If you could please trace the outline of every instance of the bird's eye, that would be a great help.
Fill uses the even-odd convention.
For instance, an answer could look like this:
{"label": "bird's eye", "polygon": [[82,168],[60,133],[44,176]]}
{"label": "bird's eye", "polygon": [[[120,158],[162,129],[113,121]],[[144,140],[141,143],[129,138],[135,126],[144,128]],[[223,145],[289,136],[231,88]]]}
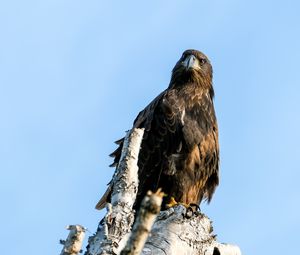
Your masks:
{"label": "bird's eye", "polygon": [[200,62],[202,65],[206,63],[208,61],[206,59],[202,58],[201,57]]}

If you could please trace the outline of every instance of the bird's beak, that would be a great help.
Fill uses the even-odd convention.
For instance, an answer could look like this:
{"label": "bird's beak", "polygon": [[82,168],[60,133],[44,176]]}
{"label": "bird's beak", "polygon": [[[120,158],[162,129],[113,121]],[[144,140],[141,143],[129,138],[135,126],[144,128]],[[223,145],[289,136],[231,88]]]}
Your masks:
{"label": "bird's beak", "polygon": [[198,59],[192,54],[190,56],[189,54],[183,62],[182,62],[184,67],[187,69],[199,69],[200,67]]}

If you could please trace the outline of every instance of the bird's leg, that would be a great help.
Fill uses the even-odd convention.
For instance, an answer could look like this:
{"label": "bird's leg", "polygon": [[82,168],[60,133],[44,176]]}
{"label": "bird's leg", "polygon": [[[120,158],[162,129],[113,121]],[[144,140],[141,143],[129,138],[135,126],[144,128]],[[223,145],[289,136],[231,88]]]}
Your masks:
{"label": "bird's leg", "polygon": [[166,204],[166,208],[170,208],[176,206],[178,203],[175,199],[174,197],[171,197],[169,201],[170,202]]}
{"label": "bird's leg", "polygon": [[189,207],[189,205],[181,202],[177,202],[174,197],[171,197],[169,201],[170,202],[166,204],[166,207],[169,208],[173,207],[177,205],[182,205],[187,208]]}
{"label": "bird's leg", "polygon": [[174,197],[171,197],[168,204],[166,204],[166,208],[168,208],[168,209],[177,205],[183,205],[186,209],[186,211],[184,215],[182,215],[186,218],[190,218],[195,215],[197,216],[201,213],[200,206],[197,204],[193,203],[185,204],[187,203],[177,202]]}

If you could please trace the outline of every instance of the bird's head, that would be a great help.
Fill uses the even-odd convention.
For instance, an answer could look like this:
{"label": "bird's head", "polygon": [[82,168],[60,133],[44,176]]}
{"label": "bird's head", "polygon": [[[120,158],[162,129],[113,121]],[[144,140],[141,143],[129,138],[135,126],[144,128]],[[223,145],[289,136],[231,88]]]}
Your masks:
{"label": "bird's head", "polygon": [[183,86],[191,83],[196,84],[204,88],[208,88],[212,87],[212,73],[213,73],[211,64],[209,60],[202,52],[195,50],[190,49],[183,52],[182,56],[176,64],[172,71],[172,75],[169,88],[172,87],[178,87]]}

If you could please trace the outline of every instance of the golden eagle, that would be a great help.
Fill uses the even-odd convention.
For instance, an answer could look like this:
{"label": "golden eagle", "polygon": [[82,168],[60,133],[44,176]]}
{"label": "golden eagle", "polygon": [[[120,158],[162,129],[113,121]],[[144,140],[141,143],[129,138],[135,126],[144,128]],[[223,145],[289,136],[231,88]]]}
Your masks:
{"label": "golden eagle", "polygon": [[[210,62],[204,54],[196,50],[186,50],[174,67],[168,88],[155,98],[145,109],[140,112],[134,122],[133,127],[145,129],[138,160],[138,173],[139,183],[137,196],[135,204],[135,209],[139,208],[141,202],[148,190],[156,191],[159,187],[166,195],[163,204],[163,209],[174,199],[179,203],[199,205],[203,198],[209,202],[219,182],[219,159],[218,128],[213,104],[214,90],[212,84],[212,67]],[[123,140],[116,141],[119,146],[111,155],[114,159],[112,166],[117,165],[120,158]],[[110,200],[111,186],[97,204],[95,208],[100,209]]]}

